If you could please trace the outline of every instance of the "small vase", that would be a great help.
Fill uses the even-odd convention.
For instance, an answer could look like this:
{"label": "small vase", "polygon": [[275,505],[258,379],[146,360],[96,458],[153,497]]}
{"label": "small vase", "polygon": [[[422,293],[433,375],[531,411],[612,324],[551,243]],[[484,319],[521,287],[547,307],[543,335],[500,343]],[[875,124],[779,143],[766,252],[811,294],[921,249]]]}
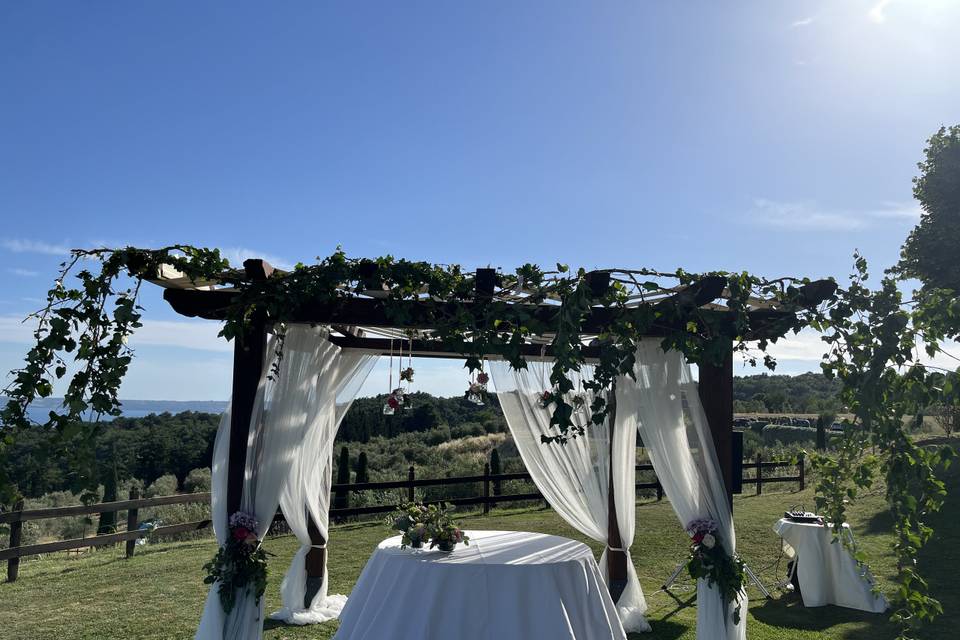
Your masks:
{"label": "small vase", "polygon": [[446,552],[448,553],[453,551],[455,547],[456,543],[452,541],[445,540],[438,542],[438,549],[442,552]]}

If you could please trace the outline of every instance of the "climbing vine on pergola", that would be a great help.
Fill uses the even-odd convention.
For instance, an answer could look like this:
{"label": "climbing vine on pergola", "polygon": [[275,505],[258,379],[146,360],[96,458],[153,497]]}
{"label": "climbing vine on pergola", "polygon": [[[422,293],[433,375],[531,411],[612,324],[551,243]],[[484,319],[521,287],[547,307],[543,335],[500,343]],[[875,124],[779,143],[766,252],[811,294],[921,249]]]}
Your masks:
{"label": "climbing vine on pergola", "polygon": [[[126,340],[140,325],[139,289],[145,279],[167,287],[164,298],[181,314],[221,320],[223,337],[234,340],[239,355],[268,330],[276,332],[281,355],[285,325],[300,322],[331,325],[331,340],[343,346],[385,350],[390,338],[409,338],[415,351],[461,357],[470,370],[480,369],[484,356],[499,355],[516,368],[526,367],[526,357],[546,355],[552,358],[552,425],[556,428],[545,447],[583,434],[571,421],[573,408],[566,394],[573,390],[570,374],[588,362],[594,364],[592,418],[597,424],[607,417],[606,394],[618,376],[632,374],[637,342],[655,336],[665,349],[679,350],[716,384],[700,385],[704,403],[722,462],[729,473],[729,449],[722,441],[732,428],[732,358],[735,353],[773,369],[775,361],[766,351],[770,343],[808,326],[824,333],[824,371],[844,381],[844,398],[857,418],[837,457],[817,457],[814,464],[826,472],[818,485],[818,505],[837,523],[843,522],[845,499],[872,481],[872,465],[857,465],[849,452],[869,441],[881,450],[889,500],[895,516],[900,577],[896,616],[906,629],[939,611],[914,567],[915,554],[931,534],[924,517],[941,506],[944,491],[935,471],[950,458],[949,451],[919,448],[903,431],[902,415],[943,395],[953,374],[928,371],[914,357],[918,337],[936,351],[938,338],[913,325],[893,281],[886,279],[878,291],[866,289],[866,264],[859,258],[849,287],[840,289],[834,281],[791,277],[770,280],[744,273],[605,269],[572,271],[562,264],[549,271],[528,263],[508,273],[486,268],[469,273],[456,265],[437,265],[391,258],[351,259],[339,251],[324,259],[283,273],[260,261],[247,261],[244,269],[233,269],[216,251],[181,245],[154,250],[132,248],[76,250],[48,294],[46,306],[34,315],[36,340],[6,393],[0,449],[0,501],[9,501],[15,493],[13,479],[2,476],[5,451],[23,429],[46,427],[71,444],[69,459],[78,489],[96,488],[94,444],[98,422],[82,423],[84,415],[119,415],[118,389],[133,357]],[[66,377],[68,357],[77,362],[59,411],[51,411],[43,426],[31,423],[26,410],[35,398],[52,395],[55,379]]]}

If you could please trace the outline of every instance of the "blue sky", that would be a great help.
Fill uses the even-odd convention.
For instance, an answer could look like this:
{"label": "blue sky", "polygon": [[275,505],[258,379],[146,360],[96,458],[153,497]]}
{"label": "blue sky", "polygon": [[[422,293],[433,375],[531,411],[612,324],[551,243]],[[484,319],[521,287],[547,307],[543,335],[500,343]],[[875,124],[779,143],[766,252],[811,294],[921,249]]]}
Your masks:
{"label": "blue sky", "polygon": [[[765,275],[845,276],[856,247],[879,269],[890,265],[917,215],[910,184],[926,138],[942,124],[960,123],[960,86],[952,80],[960,50],[960,4],[946,0],[851,0],[843,2],[659,2],[317,3],[173,2],[161,3],[0,3],[0,336],[0,368],[16,367],[25,349],[25,332],[15,321],[39,304],[66,247],[126,244],[154,246],[177,242],[220,247],[235,258],[261,256],[283,265],[329,253],[339,244],[355,257],[391,254],[417,259],[509,268],[528,261],[602,266],[748,270]],[[139,357],[121,393],[130,399],[223,399],[229,390],[230,346],[215,343],[215,327],[180,320],[151,289],[144,296],[148,325],[137,344]],[[421,364],[420,388],[452,395],[464,385],[455,365]],[[816,369],[816,346],[800,341],[783,347],[782,371]],[[386,375],[375,371],[367,390],[387,389]]]}

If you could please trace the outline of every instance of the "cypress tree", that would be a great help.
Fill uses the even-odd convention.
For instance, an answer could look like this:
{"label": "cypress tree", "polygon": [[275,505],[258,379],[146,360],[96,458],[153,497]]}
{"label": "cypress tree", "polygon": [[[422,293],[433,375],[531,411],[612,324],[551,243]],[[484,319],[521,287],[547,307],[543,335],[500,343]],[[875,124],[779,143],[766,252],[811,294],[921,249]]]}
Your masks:
{"label": "cypress tree", "polygon": [[369,482],[368,467],[368,459],[365,451],[361,451],[359,455],[355,479],[357,483],[365,483]]}
{"label": "cypress tree", "polygon": [[[502,468],[499,453],[497,448],[494,448],[491,453],[490,460],[490,469],[491,475],[500,475],[502,472]],[[500,496],[502,491],[501,480],[493,480],[493,492],[494,496]]]}
{"label": "cypress tree", "polygon": [[[104,488],[103,502],[114,502],[118,500],[118,488],[119,480],[118,476],[116,442],[114,439],[110,444],[109,459],[106,463],[108,467],[103,478]],[[97,531],[97,535],[113,533],[116,533],[116,520],[117,516],[116,512],[102,512],[100,516]]]}
{"label": "cypress tree", "polygon": [[[340,453],[338,465],[337,484],[350,484],[349,451],[347,447],[343,446]],[[349,507],[349,491],[337,489],[334,498],[334,508],[339,509],[344,509]]]}
{"label": "cypress tree", "polygon": [[822,414],[817,418],[816,429],[816,449],[820,451],[826,450],[826,428],[824,416]]}

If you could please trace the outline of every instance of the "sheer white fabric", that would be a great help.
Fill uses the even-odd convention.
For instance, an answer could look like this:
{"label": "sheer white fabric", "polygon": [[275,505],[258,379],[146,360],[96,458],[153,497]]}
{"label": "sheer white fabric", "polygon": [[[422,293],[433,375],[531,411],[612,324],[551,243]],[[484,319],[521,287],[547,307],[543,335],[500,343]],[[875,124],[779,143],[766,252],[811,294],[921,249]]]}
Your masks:
{"label": "sheer white fabric", "polygon": [[[548,380],[552,362],[528,361],[528,369],[514,371],[506,361],[492,360],[489,365],[496,392],[517,448],[533,481],[549,503],[563,519],[580,532],[598,542],[607,544],[608,494],[611,462],[614,466],[615,494],[620,532],[628,558],[628,584],[617,605],[625,631],[646,631],[650,628],[644,616],[647,606],[629,552],[635,525],[635,428],[623,429],[617,428],[613,446],[614,454],[611,461],[608,424],[591,425],[589,406],[594,399],[587,389],[579,391],[587,402],[573,414],[573,424],[586,427],[586,436],[569,440],[564,446],[542,444],[541,435],[555,435],[556,430],[550,426],[550,410],[541,406],[539,396],[553,387]],[[571,378],[578,389],[592,374],[592,367],[586,367],[580,372],[571,372]],[[606,572],[606,548],[599,562],[602,572]]]}
{"label": "sheer white fabric", "polygon": [[277,401],[286,415],[282,419],[307,424],[299,457],[291,463],[286,483],[280,494],[280,506],[290,528],[301,544],[281,584],[282,608],[269,616],[287,623],[301,625],[323,622],[338,617],[348,598],[344,595],[328,595],[328,572],[325,564],[322,584],[308,607],[304,608],[306,581],[305,558],[311,547],[308,525],[313,520],[324,539],[328,539],[328,515],[332,477],[332,460],[334,439],[343,417],[376,361],[377,356],[341,350],[324,339],[321,349],[303,351],[302,362],[296,366],[303,382]]}
{"label": "sheer white fabric", "polygon": [[[661,484],[683,526],[696,518],[711,517],[718,523],[724,546],[729,553],[735,552],[736,544],[733,519],[709,427],[689,367],[678,351],[663,352],[658,340],[643,340],[638,348],[635,369],[636,381],[629,378],[619,378],[617,387],[618,425],[638,429]],[[744,606],[739,624],[733,624],[732,606],[725,605],[718,591],[709,587],[705,579],[698,582],[697,640],[741,640],[745,638],[746,607]]]}
{"label": "sheer white fabric", "polygon": [[[310,462],[318,468],[317,459],[304,445],[306,439],[317,431],[335,430],[337,424],[336,391],[345,389],[352,376],[359,371],[369,372],[368,356],[342,356],[340,349],[327,341],[325,329],[292,324],[287,330],[282,357],[277,362],[275,337],[268,341],[266,358],[252,413],[246,460],[241,509],[254,514],[259,522],[257,536],[262,539],[269,528],[281,500],[281,493],[288,488],[295,471]],[[264,599],[257,605],[253,595],[238,594],[234,609],[227,616],[223,613],[217,593],[219,585],[214,583],[211,587],[196,636],[196,640],[253,640],[262,637]],[[225,500],[230,418],[228,410],[222,419],[216,440],[212,473],[212,513],[217,541],[222,543],[228,530]],[[299,513],[304,523],[310,506],[305,498],[291,512]],[[328,496],[319,499],[320,481],[313,485],[318,499],[328,500]],[[300,604],[302,609],[303,593],[301,589]]]}

